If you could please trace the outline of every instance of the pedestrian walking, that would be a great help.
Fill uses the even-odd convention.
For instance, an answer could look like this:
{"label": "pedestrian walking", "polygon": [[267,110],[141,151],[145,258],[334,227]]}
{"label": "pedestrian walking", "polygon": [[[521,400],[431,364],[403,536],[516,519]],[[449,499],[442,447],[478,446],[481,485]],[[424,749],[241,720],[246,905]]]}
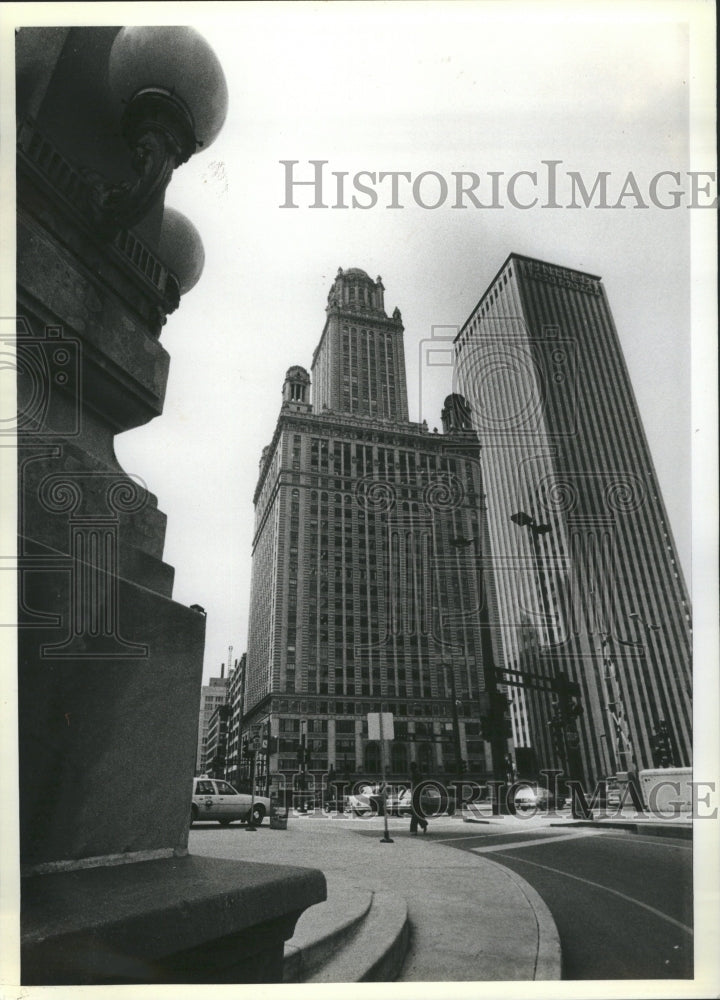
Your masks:
{"label": "pedestrian walking", "polygon": [[417,835],[418,825],[421,826],[423,834],[427,833],[428,823],[418,810],[419,804],[416,800],[415,789],[423,782],[423,776],[415,762],[411,762],[410,769],[411,791],[411,812],[410,831],[411,835]]}

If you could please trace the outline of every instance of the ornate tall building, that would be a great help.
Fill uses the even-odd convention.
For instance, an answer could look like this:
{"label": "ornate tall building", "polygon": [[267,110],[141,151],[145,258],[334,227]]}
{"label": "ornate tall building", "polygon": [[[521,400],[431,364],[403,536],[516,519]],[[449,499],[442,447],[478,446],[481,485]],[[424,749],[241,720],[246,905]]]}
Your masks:
{"label": "ornate tall building", "polygon": [[[692,748],[690,604],[643,427],[603,284],[598,277],[511,253],[461,329],[454,344],[459,387],[467,399],[482,450],[490,536],[504,649],[505,680],[524,683],[513,702],[527,714],[514,720],[516,740],[536,766],[556,767],[565,753],[571,756],[571,769],[586,779],[658,763],[657,740],[666,723],[673,763],[688,766]],[[567,682],[564,719],[548,681],[563,676]]]}
{"label": "ornate tall building", "polygon": [[263,450],[254,501],[256,510],[247,664],[245,728],[271,720],[270,769],[288,774],[297,771],[301,746],[307,749],[307,768],[318,777],[332,766],[339,775],[380,774],[380,746],[367,736],[367,713],[392,711],[396,725],[388,773],[406,779],[411,761],[417,761],[425,773],[449,776],[463,767],[482,777],[501,767],[508,748],[504,701],[487,669],[499,640],[487,624],[496,612],[491,581],[484,578],[487,535],[478,444],[461,397],[449,396],[442,416],[443,434],[408,420],[402,320],[399,310],[385,313],[383,284],[357,269],[339,270],[329,293],[325,326],[313,359],[312,378],[302,366],[290,367],[284,382],[280,415],[272,442]]}

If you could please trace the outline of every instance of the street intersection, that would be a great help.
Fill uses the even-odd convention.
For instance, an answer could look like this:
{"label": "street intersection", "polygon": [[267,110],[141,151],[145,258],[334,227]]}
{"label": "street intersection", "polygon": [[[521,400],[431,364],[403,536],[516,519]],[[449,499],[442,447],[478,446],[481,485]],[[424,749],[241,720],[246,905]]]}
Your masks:
{"label": "street intersection", "polygon": [[[473,958],[456,974],[458,979],[529,979],[525,970],[529,938],[508,912],[501,912],[484,887],[492,881],[496,900],[502,872],[512,877],[544,911],[559,941],[558,978],[569,980],[680,979],[693,977],[693,852],[689,823],[649,824],[640,832],[599,822],[587,825],[573,822],[567,809],[553,816],[502,816],[480,815],[431,818],[427,835],[411,837],[408,818],[389,817],[388,828],[392,843],[383,842],[384,818],[329,815],[317,810],[305,816],[291,816],[287,832],[260,828],[260,839],[245,837],[242,826],[223,831],[195,826],[191,834],[190,852],[275,860],[330,869],[345,852],[347,868],[357,886],[394,891],[402,895],[412,894],[410,915],[421,926],[431,910],[451,926],[456,910],[464,934],[475,928],[478,957],[484,954],[483,936],[504,933],[508,941],[500,961],[493,962],[491,975],[479,963],[473,976]],[[441,976],[428,974],[427,948],[434,934],[442,936],[436,915],[427,919],[427,932],[415,934],[397,981],[417,981],[426,978],[456,978],[452,968]],[[414,888],[408,875],[410,862],[428,873],[427,892],[434,898],[425,900],[421,883]],[[444,907],[437,894],[445,879],[454,886]],[[453,856],[463,856],[461,875]],[[253,842],[250,855],[245,851],[247,841]],[[465,897],[461,904],[458,896],[460,884]],[[471,858],[478,864],[476,876]]]}

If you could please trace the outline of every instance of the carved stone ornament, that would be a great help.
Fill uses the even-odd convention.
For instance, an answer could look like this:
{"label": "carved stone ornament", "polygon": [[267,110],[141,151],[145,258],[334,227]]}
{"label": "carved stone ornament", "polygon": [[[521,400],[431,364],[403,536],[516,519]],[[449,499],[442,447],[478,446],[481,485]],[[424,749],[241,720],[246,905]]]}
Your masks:
{"label": "carved stone ornament", "polygon": [[200,143],[195,137],[190,113],[176,96],[158,90],[147,90],[136,95],[128,105],[123,120],[123,132],[132,152],[132,168],[138,176],[135,182],[111,183],[99,174],[88,170],[83,173],[89,187],[90,208],[96,225],[107,238],[112,238],[119,230],[131,228],[142,220],[165,190],[175,168],[187,161]]}

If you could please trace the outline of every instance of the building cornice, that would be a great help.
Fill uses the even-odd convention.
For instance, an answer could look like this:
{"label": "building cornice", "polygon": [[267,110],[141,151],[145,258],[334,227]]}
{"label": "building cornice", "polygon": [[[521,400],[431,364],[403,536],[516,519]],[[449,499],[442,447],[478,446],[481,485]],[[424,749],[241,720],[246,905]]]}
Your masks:
{"label": "building cornice", "polygon": [[507,257],[496,273],[460,328],[453,342],[457,343],[480,307],[490,294],[499,278],[511,262],[515,262],[532,266],[538,269],[537,274],[529,274],[528,277],[538,277],[542,281],[542,274],[546,276],[545,280],[549,280],[553,274],[557,272],[558,278],[565,276],[579,288],[600,285],[601,277],[593,274],[512,252]]}
{"label": "building cornice", "polygon": [[257,504],[269,468],[275,454],[282,431],[291,428],[305,433],[321,432],[325,434],[335,433],[345,437],[354,437],[358,440],[371,443],[383,442],[401,447],[405,444],[412,448],[435,449],[439,451],[480,451],[480,444],[476,431],[464,431],[451,434],[430,433],[425,424],[410,422],[400,425],[391,421],[383,421],[368,417],[350,417],[330,411],[320,414],[307,413],[301,414],[281,411],[272,440],[268,449],[253,497],[253,504]]}

